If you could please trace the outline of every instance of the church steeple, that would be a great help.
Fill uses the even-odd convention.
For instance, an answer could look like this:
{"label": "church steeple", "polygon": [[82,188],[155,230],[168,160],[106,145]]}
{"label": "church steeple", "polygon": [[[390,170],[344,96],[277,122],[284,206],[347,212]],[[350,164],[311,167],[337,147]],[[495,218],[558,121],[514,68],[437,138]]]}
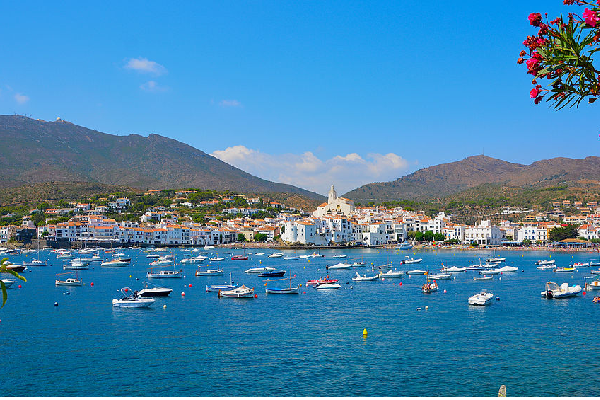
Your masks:
{"label": "church steeple", "polygon": [[328,204],[332,204],[337,198],[337,194],[334,188],[334,185],[331,185],[331,188],[328,195]]}

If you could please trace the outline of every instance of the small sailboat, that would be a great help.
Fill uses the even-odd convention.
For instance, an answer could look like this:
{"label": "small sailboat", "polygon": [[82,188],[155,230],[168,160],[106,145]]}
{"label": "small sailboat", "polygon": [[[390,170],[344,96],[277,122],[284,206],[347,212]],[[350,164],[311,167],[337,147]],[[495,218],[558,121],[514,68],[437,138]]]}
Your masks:
{"label": "small sailboat", "polygon": [[240,285],[234,285],[232,279],[232,275],[230,271],[230,280],[229,284],[215,285],[206,285],[206,292],[210,292],[227,291],[232,290],[238,287]]}
{"label": "small sailboat", "polygon": [[195,276],[222,276],[223,274],[223,270],[221,269],[212,269],[200,270],[200,268],[199,267],[195,273]]}
{"label": "small sailboat", "polygon": [[379,279],[379,275],[370,276],[362,275],[360,275],[357,271],[356,274],[352,279],[354,281],[374,281]]}
{"label": "small sailboat", "polygon": [[218,290],[218,298],[224,297],[233,298],[254,298],[254,288],[249,288],[244,285],[231,290]]}
{"label": "small sailboat", "polygon": [[[291,278],[287,278],[280,280],[265,280],[266,292],[268,294],[299,294],[299,290],[302,285],[303,284],[299,284],[295,286],[292,286],[291,279],[294,277],[289,277]],[[270,282],[278,282],[283,280],[289,280],[289,286],[285,287],[269,287],[268,284]]]}
{"label": "small sailboat", "polygon": [[[78,278],[77,274],[74,278],[71,273],[58,273],[60,274],[56,274],[57,278],[55,281],[55,285],[58,286],[82,286],[83,284],[82,280]],[[60,279],[64,276],[62,275],[71,275],[65,279]]]}
{"label": "small sailboat", "polygon": [[182,278],[183,276],[183,270],[176,271],[174,270],[163,270],[155,271],[154,268],[149,268],[149,270],[147,273],[147,278]]}

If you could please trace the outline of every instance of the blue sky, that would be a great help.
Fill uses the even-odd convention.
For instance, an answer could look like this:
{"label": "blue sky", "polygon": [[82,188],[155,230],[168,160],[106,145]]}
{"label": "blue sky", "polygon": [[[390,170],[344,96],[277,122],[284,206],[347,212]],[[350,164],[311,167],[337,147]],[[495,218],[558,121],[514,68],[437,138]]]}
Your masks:
{"label": "blue sky", "polygon": [[532,1],[428,1],[352,2],[348,1],[164,2],[4,2],[0,16],[0,114],[16,113],[47,120],[60,118],[97,130],[118,135],[155,133],[182,141],[263,178],[292,184],[325,194],[333,183],[341,194],[368,182],[389,181],[421,168],[481,154],[523,164],[554,157],[582,158],[597,154],[599,140],[598,105],[583,105],[576,109],[556,111],[544,103],[535,106],[529,97],[530,77],[516,61],[526,35],[536,33],[526,20],[530,12],[548,12],[551,17],[580,8],[562,6],[562,0]]}

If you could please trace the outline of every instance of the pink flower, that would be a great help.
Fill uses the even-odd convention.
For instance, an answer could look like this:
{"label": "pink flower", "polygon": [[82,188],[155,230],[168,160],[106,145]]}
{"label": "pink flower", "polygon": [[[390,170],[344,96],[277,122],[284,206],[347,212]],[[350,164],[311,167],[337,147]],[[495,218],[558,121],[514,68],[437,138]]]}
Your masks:
{"label": "pink flower", "polygon": [[528,18],[530,22],[531,25],[535,26],[539,26],[540,23],[542,19],[542,15],[539,13],[531,13]]}
{"label": "pink flower", "polygon": [[583,13],[583,16],[586,24],[592,27],[595,27],[598,22],[600,22],[600,17],[598,17],[597,13],[593,11],[586,8]]}
{"label": "pink flower", "polygon": [[534,87],[530,92],[530,98],[535,98],[539,96],[540,90],[536,87]]}

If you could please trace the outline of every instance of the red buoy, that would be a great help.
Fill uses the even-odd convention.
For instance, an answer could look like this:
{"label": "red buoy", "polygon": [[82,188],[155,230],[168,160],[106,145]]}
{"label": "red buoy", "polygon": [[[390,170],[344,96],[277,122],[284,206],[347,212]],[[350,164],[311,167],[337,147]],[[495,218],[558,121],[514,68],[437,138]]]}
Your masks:
{"label": "red buoy", "polygon": [[188,288],[189,286],[191,289],[192,285],[193,284],[189,284]]}
{"label": "red buoy", "polygon": [[185,296],[185,292],[183,292],[182,291],[181,296]]}
{"label": "red buoy", "polygon": [[404,284],[401,282],[398,284],[401,286]]}
{"label": "red buoy", "polygon": [[94,283],[92,282],[91,281],[90,286],[94,286]]}
{"label": "red buoy", "polygon": [[256,293],[254,296],[256,299],[258,297]]}
{"label": "red buoy", "polygon": [[124,288],[124,292],[128,292],[129,289],[128,288]]}
{"label": "red buoy", "polygon": [[586,292],[584,290],[583,293],[584,297],[586,294]]}
{"label": "red buoy", "polygon": [[18,288],[22,288],[22,287],[19,283]]}

